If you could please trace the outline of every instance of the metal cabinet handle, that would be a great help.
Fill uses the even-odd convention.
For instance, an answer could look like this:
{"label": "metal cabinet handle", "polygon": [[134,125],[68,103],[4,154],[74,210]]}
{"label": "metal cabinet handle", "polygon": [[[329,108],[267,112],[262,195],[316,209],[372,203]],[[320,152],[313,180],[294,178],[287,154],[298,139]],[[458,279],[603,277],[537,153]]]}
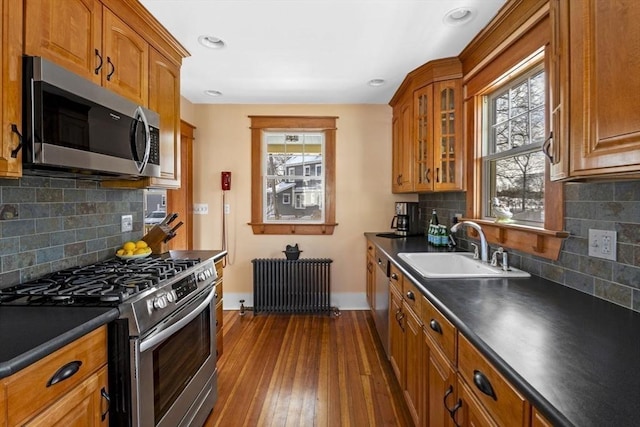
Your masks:
{"label": "metal cabinet handle", "polygon": [[454,423],[456,427],[460,427],[455,418],[456,413],[460,408],[462,406],[462,402],[460,398],[458,400],[452,408],[449,408],[447,404],[447,399],[453,392],[453,386],[449,385],[444,395],[443,402],[445,408],[449,414]]}
{"label": "metal cabinet handle", "polygon": [[542,146],[542,150],[544,154],[549,160],[552,165],[554,162],[553,154],[551,152],[551,148],[553,140],[553,131],[549,132],[549,136],[544,142]]}
{"label": "metal cabinet handle", "polygon": [[402,185],[402,174],[399,174],[396,180],[397,185]]}
{"label": "metal cabinet handle", "polygon": [[406,295],[409,300],[411,300],[415,301],[415,296],[413,292],[412,291],[408,291]]}
{"label": "metal cabinet handle", "polygon": [[391,275],[391,279],[396,280],[398,280],[398,275],[396,273],[392,273]]}
{"label": "metal cabinet handle", "polygon": [[11,157],[13,158],[17,158],[17,155],[21,149],[23,145],[23,137],[19,131],[16,124],[12,123],[11,126],[11,131],[17,135],[19,143],[18,144],[12,151],[11,149]]}
{"label": "metal cabinet handle", "polygon": [[110,408],[110,397],[105,388],[101,388],[101,395],[104,400],[106,400],[107,405],[106,409],[101,415],[101,419],[103,422],[106,418],[109,412]]}
{"label": "metal cabinet handle", "polygon": [[440,183],[440,168],[436,168],[436,182],[439,183]]}
{"label": "metal cabinet handle", "polygon": [[429,323],[429,327],[434,331],[442,335],[443,333],[441,326],[435,319],[431,319],[431,320]]}
{"label": "metal cabinet handle", "polygon": [[425,177],[426,183],[430,183],[431,181],[430,177],[431,169],[429,168],[427,168],[425,172]]}
{"label": "metal cabinet handle", "polygon": [[474,370],[473,381],[477,388],[483,393],[491,397],[497,401],[497,397],[493,388],[490,382],[482,372],[478,370]]}
{"label": "metal cabinet handle", "polygon": [[57,370],[49,380],[47,383],[46,387],[49,387],[65,380],[73,376],[79,369],[83,362],[76,360],[66,364]]}
{"label": "metal cabinet handle", "polygon": [[110,81],[111,79],[111,78],[115,72],[116,69],[114,64],[111,61],[109,56],[107,56],[107,63],[111,66],[111,70],[108,74],[107,77],[107,81]]}
{"label": "metal cabinet handle", "polygon": [[458,400],[453,408],[452,408],[450,412],[450,416],[453,422],[456,427],[460,427],[461,426],[457,423],[456,416],[457,411],[462,407],[462,401],[463,400],[459,399]]}
{"label": "metal cabinet handle", "polygon": [[96,47],[95,52],[95,54],[99,60],[100,61],[98,65],[95,69],[94,71],[96,75],[98,75],[101,68],[102,68],[103,64],[103,58],[100,54],[99,50]]}

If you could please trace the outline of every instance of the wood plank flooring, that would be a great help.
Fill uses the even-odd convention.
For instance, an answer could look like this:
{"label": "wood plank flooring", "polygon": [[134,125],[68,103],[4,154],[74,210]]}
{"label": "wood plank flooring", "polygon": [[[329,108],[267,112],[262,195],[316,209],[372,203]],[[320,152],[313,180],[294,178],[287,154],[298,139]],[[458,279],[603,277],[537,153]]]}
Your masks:
{"label": "wood plank flooring", "polygon": [[254,315],[249,312],[242,318],[237,311],[225,311],[223,323],[224,354],[218,362],[218,400],[206,423],[205,427],[222,426],[226,427],[241,426],[316,426],[320,427],[349,426],[411,426],[412,422],[402,394],[388,361],[385,357],[369,311],[344,311],[341,316],[299,315]]}

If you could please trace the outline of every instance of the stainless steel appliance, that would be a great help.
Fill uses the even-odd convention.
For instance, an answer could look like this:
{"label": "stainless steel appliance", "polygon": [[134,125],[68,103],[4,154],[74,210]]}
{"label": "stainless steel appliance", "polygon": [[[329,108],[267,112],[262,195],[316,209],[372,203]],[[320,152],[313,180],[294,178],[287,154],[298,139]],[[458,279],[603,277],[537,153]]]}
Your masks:
{"label": "stainless steel appliance", "polygon": [[51,175],[52,174],[91,179],[137,179],[141,177],[160,177],[159,115],[65,69],[40,57],[24,57],[23,118],[23,164],[26,173]]}
{"label": "stainless steel appliance", "polygon": [[374,321],[378,334],[380,338],[387,357],[389,356],[389,261],[387,257],[379,251],[376,251],[376,261],[378,267],[375,272],[374,315]]}
{"label": "stainless steel appliance", "polygon": [[0,304],[25,305],[64,305],[115,306],[120,310],[120,318],[109,325],[109,386],[111,398],[110,425],[121,426],[202,426],[213,408],[217,395],[215,302],[217,274],[213,262],[194,259],[176,260],[168,258],[151,257],[126,261],[114,259],[85,267],[63,270],[33,281],[0,290]]}
{"label": "stainless steel appliance", "polygon": [[395,207],[395,215],[392,220],[390,228],[395,229],[395,234],[403,236],[420,235],[421,234],[421,218],[420,214],[419,203],[415,202],[396,202]]}

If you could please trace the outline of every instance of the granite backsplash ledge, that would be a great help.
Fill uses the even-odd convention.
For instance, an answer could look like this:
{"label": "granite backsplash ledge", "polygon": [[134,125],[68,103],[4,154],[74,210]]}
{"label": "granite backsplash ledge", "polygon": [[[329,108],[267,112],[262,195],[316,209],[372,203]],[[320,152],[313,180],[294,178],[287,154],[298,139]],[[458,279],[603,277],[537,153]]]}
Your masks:
{"label": "granite backsplash ledge", "polygon": [[[570,237],[565,240],[558,261],[552,261],[511,250],[510,262],[513,266],[562,285],[574,288],[586,293],[633,310],[640,312],[640,180],[588,183],[564,183],[565,196],[564,209],[564,229],[570,233]],[[431,210],[436,208],[441,222],[449,226],[455,213],[464,213],[466,209],[466,197],[464,192],[419,194],[419,200],[425,221],[429,220]],[[617,231],[616,262],[588,256],[588,234],[590,228]],[[468,239],[462,238],[459,245],[465,249],[469,248]]]}
{"label": "granite backsplash ledge", "polygon": [[[16,180],[0,179],[0,288],[30,280],[67,267],[86,265],[112,257],[116,249],[125,241],[138,238],[143,234],[144,190],[138,190],[101,188],[99,183],[94,181],[28,176]],[[121,215],[133,215],[133,231],[121,233]]]}

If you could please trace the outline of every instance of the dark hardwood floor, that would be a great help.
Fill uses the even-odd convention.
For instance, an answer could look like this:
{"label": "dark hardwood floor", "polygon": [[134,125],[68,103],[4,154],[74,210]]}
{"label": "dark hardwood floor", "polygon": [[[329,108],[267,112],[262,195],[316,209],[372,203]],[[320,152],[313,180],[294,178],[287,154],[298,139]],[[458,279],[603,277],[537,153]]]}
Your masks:
{"label": "dark hardwood floor", "polygon": [[287,426],[411,426],[412,422],[400,389],[382,349],[369,311],[344,311],[340,317],[313,315],[254,315],[249,312],[243,317],[236,311],[225,311],[223,320],[224,354],[218,362],[218,400],[205,426],[272,426],[276,427]]}

